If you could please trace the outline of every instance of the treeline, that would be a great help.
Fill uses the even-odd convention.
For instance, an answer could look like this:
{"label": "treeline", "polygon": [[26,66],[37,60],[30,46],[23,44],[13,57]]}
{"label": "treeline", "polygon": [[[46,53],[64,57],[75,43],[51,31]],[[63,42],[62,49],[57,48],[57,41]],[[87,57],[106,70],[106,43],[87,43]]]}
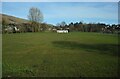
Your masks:
{"label": "treeline", "polygon": [[32,22],[22,23],[17,23],[13,22],[11,23],[7,23],[3,18],[2,23],[2,33],[20,33],[24,32],[22,33],[29,32],[42,32],[47,31],[56,32],[56,30],[69,30],[69,32],[76,32],[74,31],[79,32],[95,32],[110,33],[120,33],[120,25],[114,25],[116,24],[108,25],[104,23],[90,23],[86,24],[88,23],[78,22],[74,23],[72,22],[69,24],[64,23],[66,22],[62,22],[56,25],[56,26],[51,24],[43,23],[36,23]]}
{"label": "treeline", "polygon": [[3,19],[2,22],[2,33],[20,33],[33,32],[39,32],[50,31],[53,26],[53,25],[45,23],[36,23],[32,22],[22,23],[16,23],[14,22],[10,23],[6,23]]}
{"label": "treeline", "polygon": [[97,32],[110,33],[119,33],[120,31],[120,25],[113,24],[111,25],[103,23],[90,23],[86,24],[88,23],[78,22],[75,23],[71,22],[70,24],[66,24],[63,20],[63,22],[57,24],[56,27],[58,29],[70,29],[68,30],[72,32],[73,31],[87,32]]}

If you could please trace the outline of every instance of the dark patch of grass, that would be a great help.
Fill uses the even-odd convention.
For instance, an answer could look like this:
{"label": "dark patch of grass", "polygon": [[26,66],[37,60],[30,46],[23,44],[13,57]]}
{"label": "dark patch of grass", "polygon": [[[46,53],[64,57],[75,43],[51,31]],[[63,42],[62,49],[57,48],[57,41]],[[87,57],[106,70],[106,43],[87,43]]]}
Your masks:
{"label": "dark patch of grass", "polygon": [[97,51],[95,50],[100,51],[101,54],[108,54],[117,56],[118,54],[118,45],[114,44],[88,44],[80,43],[72,41],[53,41],[52,43],[56,46],[62,48],[66,48],[75,50],[78,49],[80,50],[83,49],[87,51],[91,51],[94,52]]}

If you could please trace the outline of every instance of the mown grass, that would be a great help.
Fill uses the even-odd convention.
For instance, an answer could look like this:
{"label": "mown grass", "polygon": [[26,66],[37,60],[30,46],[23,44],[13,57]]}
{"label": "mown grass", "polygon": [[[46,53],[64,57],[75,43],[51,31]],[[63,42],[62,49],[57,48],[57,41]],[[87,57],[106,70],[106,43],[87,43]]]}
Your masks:
{"label": "mown grass", "polygon": [[118,46],[118,36],[113,34],[90,33],[75,32],[71,32],[67,34],[60,34],[48,32],[47,33],[43,32],[39,33],[30,33],[10,34],[3,34],[3,47],[2,45],[3,51],[2,55],[3,59],[3,76],[17,76],[28,77],[32,76],[43,77],[117,77],[118,63],[118,58],[117,54]]}

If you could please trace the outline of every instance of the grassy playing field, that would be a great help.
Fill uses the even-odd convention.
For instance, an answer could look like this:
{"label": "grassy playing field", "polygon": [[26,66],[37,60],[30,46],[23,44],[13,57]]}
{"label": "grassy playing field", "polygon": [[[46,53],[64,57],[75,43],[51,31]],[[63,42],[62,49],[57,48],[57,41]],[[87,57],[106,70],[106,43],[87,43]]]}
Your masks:
{"label": "grassy playing field", "polygon": [[71,32],[67,34],[61,34],[46,32],[47,33],[43,32],[39,33],[28,33],[8,34],[3,34],[3,44],[2,48],[3,54],[2,52],[3,62],[3,76],[22,76],[27,77],[31,76],[44,77],[72,77],[99,77],[116,77],[117,75],[117,67],[118,63],[117,52],[117,48],[118,40],[117,35],[108,34],[94,33],[93,33]]}

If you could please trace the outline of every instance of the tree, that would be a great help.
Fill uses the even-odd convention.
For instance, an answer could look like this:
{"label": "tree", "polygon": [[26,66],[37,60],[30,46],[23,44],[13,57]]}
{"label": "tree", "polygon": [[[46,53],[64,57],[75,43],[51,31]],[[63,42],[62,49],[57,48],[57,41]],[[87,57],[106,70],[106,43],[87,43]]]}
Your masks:
{"label": "tree", "polygon": [[2,18],[2,28],[3,34],[5,32],[5,28],[7,28],[8,24],[7,18]]}
{"label": "tree", "polygon": [[66,24],[66,22],[64,21],[63,22],[62,20],[61,25],[63,28]]}
{"label": "tree", "polygon": [[42,13],[38,8],[32,7],[31,9],[30,7],[28,18],[29,19],[31,23],[32,29],[33,32],[37,32],[39,28],[39,24],[43,21],[43,14]]}
{"label": "tree", "polygon": [[47,30],[48,27],[46,23],[42,23],[41,25],[42,25],[40,28],[41,31],[43,31]]}
{"label": "tree", "polygon": [[83,21],[80,21],[79,24],[79,30],[83,32],[84,32],[86,31],[86,27],[84,23],[83,25]]}
{"label": "tree", "polygon": [[70,31],[74,31],[74,25],[72,21],[68,26],[69,26],[70,30],[69,28]]}
{"label": "tree", "polygon": [[43,21],[43,16],[42,12],[37,8],[34,7],[30,8],[28,17],[30,21],[32,21],[40,23]]}

